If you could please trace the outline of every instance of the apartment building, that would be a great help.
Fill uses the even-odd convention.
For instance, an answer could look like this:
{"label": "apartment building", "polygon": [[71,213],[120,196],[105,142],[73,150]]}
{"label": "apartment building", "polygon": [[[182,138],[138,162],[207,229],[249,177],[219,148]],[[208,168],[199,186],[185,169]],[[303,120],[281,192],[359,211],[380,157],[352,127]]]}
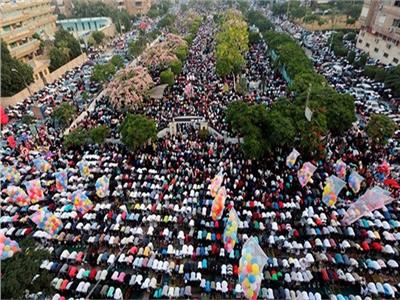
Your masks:
{"label": "apartment building", "polygon": [[117,8],[120,10],[126,10],[130,15],[145,14],[150,9],[151,5],[151,0],[102,0],[107,4]]}
{"label": "apartment building", "polygon": [[72,0],[53,0],[53,5],[55,5],[55,13],[57,14],[61,14],[67,17],[70,17],[72,13],[73,9],[73,5]]}
{"label": "apartment building", "polygon": [[364,0],[364,3],[360,17],[361,29],[357,39],[357,47],[367,53],[373,58],[378,60],[382,63],[387,64],[398,65],[400,61],[400,0]]}
{"label": "apartment building", "polygon": [[41,41],[33,37],[36,33],[42,40],[52,39],[56,31],[56,17],[53,13],[55,8],[51,5],[51,0],[27,0],[24,1],[0,2],[0,38],[7,43],[12,56],[30,64],[34,70],[34,76],[37,80],[41,74],[48,75],[48,63],[45,59],[38,56]]}

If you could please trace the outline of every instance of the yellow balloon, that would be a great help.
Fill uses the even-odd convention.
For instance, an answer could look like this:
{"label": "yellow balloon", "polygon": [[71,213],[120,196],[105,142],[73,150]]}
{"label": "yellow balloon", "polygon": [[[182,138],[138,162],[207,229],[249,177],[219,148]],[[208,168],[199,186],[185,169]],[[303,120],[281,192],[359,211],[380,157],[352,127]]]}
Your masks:
{"label": "yellow balloon", "polygon": [[259,266],[257,264],[253,264],[252,267],[252,271],[253,275],[258,275],[260,271],[259,268]]}
{"label": "yellow balloon", "polygon": [[253,295],[253,291],[250,289],[248,289],[246,293],[247,298],[250,299],[251,299]]}

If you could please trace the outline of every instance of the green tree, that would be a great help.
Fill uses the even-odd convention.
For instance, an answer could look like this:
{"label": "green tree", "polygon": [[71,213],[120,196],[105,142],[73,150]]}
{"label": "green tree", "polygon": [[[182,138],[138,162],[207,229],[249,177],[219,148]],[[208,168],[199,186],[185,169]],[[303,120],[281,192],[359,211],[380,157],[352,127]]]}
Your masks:
{"label": "green tree", "polygon": [[[183,62],[184,61],[187,59],[188,54],[189,50],[188,51],[188,46],[184,44],[181,44],[175,51],[175,53],[178,59]],[[188,44],[190,44],[189,42]]]}
{"label": "green tree", "polygon": [[50,67],[49,65],[50,71],[53,71],[61,67],[70,61],[69,50],[66,48],[61,48],[53,47],[50,51]]}
{"label": "green tree", "polygon": [[[36,243],[32,237],[28,237],[19,242],[22,251],[14,254],[14,256],[6,260],[2,261],[1,268],[2,277],[1,288],[1,294],[3,299],[23,299],[24,297],[25,290],[28,290],[32,292],[37,292],[42,291],[45,295],[50,296],[51,294],[51,289],[50,285],[51,277],[48,272],[40,270],[40,266],[43,260],[50,259],[51,255],[47,250],[42,249],[36,250]],[[39,278],[32,282],[32,280],[36,274],[40,274]]]}
{"label": "green tree", "polygon": [[156,124],[154,120],[150,119],[143,115],[138,115],[128,114],[122,123],[120,133],[121,131],[122,141],[131,151],[136,151],[145,144],[148,140],[156,138],[157,131],[156,128]]}
{"label": "green tree", "polygon": [[392,137],[397,128],[396,124],[387,116],[383,115],[374,114],[370,118],[366,127],[366,131],[370,139],[375,143],[380,145],[384,145],[387,143],[388,139]]}
{"label": "green tree", "polygon": [[116,69],[119,69],[123,67],[124,66],[124,62],[123,58],[119,55],[115,55],[111,58],[110,63],[114,65]]}
{"label": "green tree", "polygon": [[96,44],[101,44],[105,38],[105,34],[101,31],[95,31],[93,32],[92,32],[91,36],[95,41]]}
{"label": "green tree", "polygon": [[172,72],[176,75],[180,74],[182,70],[183,65],[181,61],[178,59],[176,60],[175,60],[171,62],[170,62],[169,66]]}
{"label": "green tree", "polygon": [[64,137],[63,146],[68,149],[71,148],[78,148],[88,143],[90,137],[89,136],[87,130],[84,129],[80,127],[74,130]]}
{"label": "green tree", "polygon": [[306,73],[300,73],[296,74],[293,81],[290,86],[290,90],[294,92],[296,94],[300,94],[307,91],[311,87],[309,86],[313,87],[322,86],[326,84],[326,80],[324,76],[321,75],[314,72],[308,72]]}
{"label": "green tree", "polygon": [[165,70],[160,73],[160,83],[163,84],[169,84],[167,85],[172,86],[174,83],[174,73],[169,69]]}
{"label": "green tree", "polygon": [[52,113],[52,118],[58,121],[60,125],[60,126],[64,127],[68,126],[71,122],[76,112],[76,108],[70,104],[68,103],[62,103],[62,104],[55,108]]}
{"label": "green tree", "polygon": [[115,74],[116,70],[115,66],[110,62],[109,63],[103,64],[97,64],[94,66],[91,78],[92,81],[94,81],[102,83],[110,79],[111,76]]}
{"label": "green tree", "polygon": [[384,80],[385,84],[388,88],[391,88],[394,95],[394,96],[399,97],[400,95],[400,65],[394,67],[387,71],[387,72],[386,76]]}
{"label": "green tree", "polygon": [[135,41],[130,43],[129,45],[129,49],[128,51],[130,56],[134,57],[138,57],[145,49],[148,41],[147,40],[145,36],[141,36]]}
{"label": "green tree", "polygon": [[106,126],[105,125],[101,125],[90,129],[89,135],[92,141],[97,144],[103,144],[110,133],[110,129]]}
{"label": "green tree", "polygon": [[82,53],[81,48],[79,43],[72,34],[64,29],[60,29],[55,33],[54,40],[54,46],[58,48],[65,48],[69,49],[69,55],[70,59],[73,59],[77,57]]}
{"label": "green tree", "polygon": [[355,51],[351,50],[353,51],[349,51],[347,57],[348,62],[351,64],[353,64],[353,63],[355,59],[356,55]]}
{"label": "green tree", "polygon": [[6,97],[11,96],[26,88],[25,83],[29,85],[29,84],[33,82],[33,71],[32,67],[12,57],[7,47],[7,45],[2,39],[0,44],[1,50],[1,77],[1,96]]}
{"label": "green tree", "polygon": [[254,44],[260,41],[261,39],[260,34],[257,32],[250,32],[249,35],[249,42],[250,44]]}

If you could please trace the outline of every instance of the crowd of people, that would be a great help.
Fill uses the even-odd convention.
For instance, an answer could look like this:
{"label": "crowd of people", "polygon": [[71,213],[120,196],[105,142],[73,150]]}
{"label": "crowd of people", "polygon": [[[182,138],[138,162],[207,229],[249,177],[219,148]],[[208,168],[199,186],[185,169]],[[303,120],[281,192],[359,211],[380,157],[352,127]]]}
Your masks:
{"label": "crowd of people", "polygon": [[[8,135],[23,137],[16,148],[9,145],[1,150],[1,161],[3,168],[14,166],[21,178],[2,178],[1,233],[17,241],[31,234],[38,243],[51,251],[51,259],[42,262],[40,268],[52,275],[53,299],[82,299],[88,297],[97,299],[160,298],[197,298],[201,296],[214,299],[243,298],[243,290],[238,279],[242,245],[254,235],[267,256],[259,297],[265,299],[349,299],[396,298],[400,297],[399,274],[399,253],[400,228],[398,200],[400,191],[386,186],[376,177],[377,167],[385,161],[390,165],[398,164],[398,157],[391,152],[391,146],[380,150],[372,149],[364,132],[354,127],[346,136],[329,140],[326,159],[312,162],[317,168],[309,184],[302,188],[297,178],[297,171],[305,161],[301,154],[292,169],[287,166],[286,158],[292,149],[276,149],[276,153],[260,162],[246,159],[237,144],[229,144],[212,136],[199,137],[197,127],[190,124],[182,127],[176,136],[167,135],[135,153],[130,153],[121,143],[107,143],[103,145],[85,145],[79,150],[68,150],[61,147],[61,132],[50,123],[38,133],[36,141],[28,125],[22,125],[18,117],[4,127]],[[188,58],[174,85],[166,90],[162,99],[148,101],[137,111],[155,119],[160,130],[176,116],[193,115],[205,117],[210,126],[227,135],[231,134],[223,113],[228,103],[244,98],[232,90],[232,81],[219,78],[215,71],[214,36],[218,28],[210,16],[201,26],[190,48]],[[285,81],[273,69],[265,51],[267,45],[262,41],[250,46],[245,73],[249,82],[261,82],[262,87],[252,90],[244,97],[245,101],[269,104],[287,93]],[[325,179],[335,173],[335,164],[339,159],[347,164],[345,179],[353,169],[365,178],[359,194],[345,186],[335,207],[326,206],[321,200]],[[395,201],[349,225],[343,222],[346,208],[368,189],[377,185],[389,190]],[[103,97],[79,126],[89,128],[103,123],[111,128],[115,139],[119,138],[118,129],[124,114],[114,110]],[[29,206],[18,206],[9,199],[5,187],[40,178],[45,199]],[[221,172],[227,193],[223,216],[220,220],[212,220],[211,213],[213,200],[209,188],[211,180]],[[50,234],[33,223],[28,217],[44,206],[62,221],[62,228],[55,234]],[[231,253],[224,249],[223,235],[228,213],[234,207],[239,218],[238,240]],[[71,193],[84,190],[94,207],[83,215],[72,206]],[[96,180],[105,175],[109,178],[109,195],[102,199],[96,192]],[[62,191],[57,190],[55,173],[65,169],[68,175],[68,186]],[[49,169],[42,171],[32,162],[39,156],[51,164]],[[85,174],[80,169],[79,162],[88,163],[89,169]],[[18,109],[24,114],[26,109],[21,105]],[[393,173],[388,178],[399,176]]]}

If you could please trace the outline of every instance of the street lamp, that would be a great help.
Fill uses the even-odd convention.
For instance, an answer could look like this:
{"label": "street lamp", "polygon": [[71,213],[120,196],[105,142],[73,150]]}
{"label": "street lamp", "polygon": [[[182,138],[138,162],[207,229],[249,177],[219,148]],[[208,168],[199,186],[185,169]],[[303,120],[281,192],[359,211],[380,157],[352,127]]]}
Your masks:
{"label": "street lamp", "polygon": [[12,67],[11,71],[17,74],[22,77],[22,79],[31,97],[32,97],[32,94],[30,89],[25,79],[25,77],[21,75],[17,69],[13,68]]}

